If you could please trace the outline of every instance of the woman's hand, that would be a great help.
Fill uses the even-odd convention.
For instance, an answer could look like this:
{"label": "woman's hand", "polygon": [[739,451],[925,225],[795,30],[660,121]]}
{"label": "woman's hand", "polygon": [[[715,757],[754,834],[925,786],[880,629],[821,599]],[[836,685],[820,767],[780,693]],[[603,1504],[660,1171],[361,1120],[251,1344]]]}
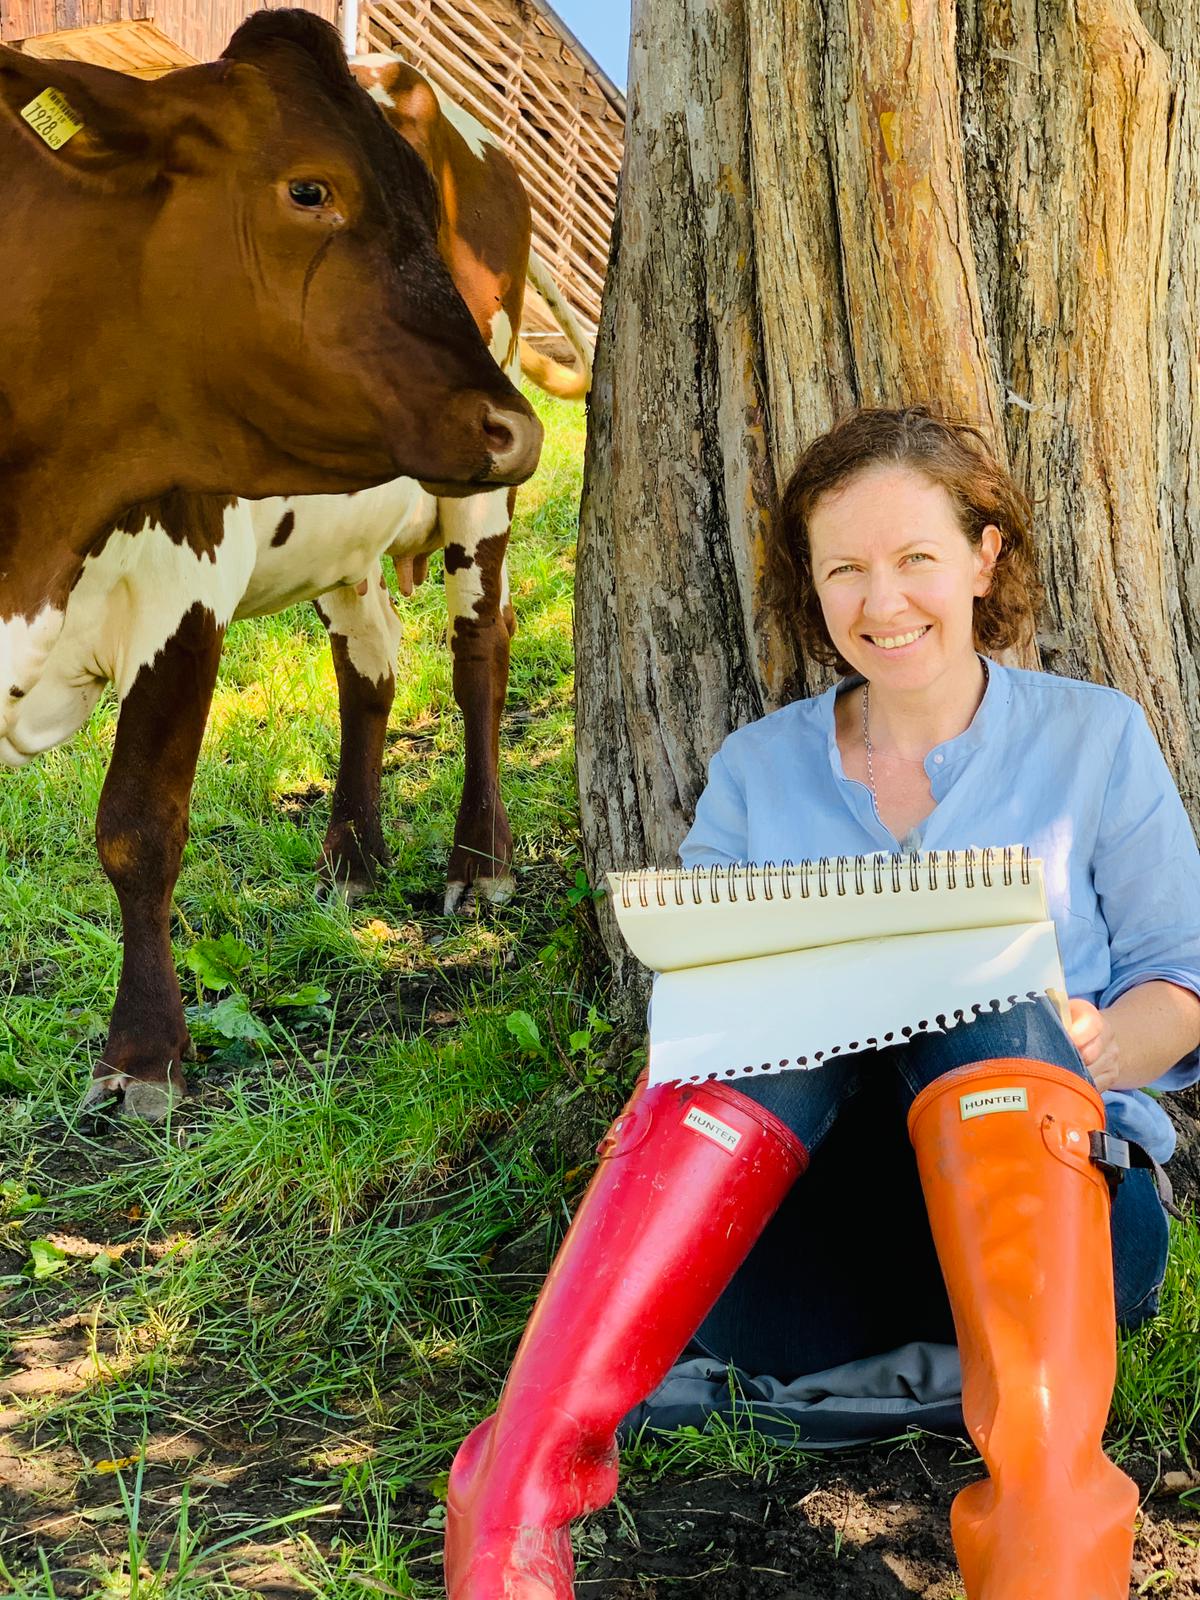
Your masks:
{"label": "woman's hand", "polygon": [[1089,1001],[1077,998],[1068,1000],[1069,1022],[1069,1035],[1095,1082],[1097,1088],[1102,1091],[1113,1088],[1118,1080],[1120,1068],[1120,1050],[1116,1032],[1108,1012],[1099,1009]]}

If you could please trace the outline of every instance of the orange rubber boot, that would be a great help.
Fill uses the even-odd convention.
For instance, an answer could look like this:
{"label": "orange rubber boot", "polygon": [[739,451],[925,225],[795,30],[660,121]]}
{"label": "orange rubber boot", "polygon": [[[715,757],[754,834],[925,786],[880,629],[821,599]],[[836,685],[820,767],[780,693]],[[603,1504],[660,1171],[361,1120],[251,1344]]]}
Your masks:
{"label": "orange rubber boot", "polygon": [[961,1491],[951,1509],[951,1532],[969,1600],[1128,1600],[1137,1487],[1103,1454],[1102,1443],[1116,1372],[1115,1313],[1110,1234],[1110,1199],[1106,1180],[1090,1159],[1090,1133],[1104,1128],[1103,1102],[1089,1082],[1058,1066],[1027,1060],[992,1060],[947,1074],[926,1088],[915,1101],[907,1118],[935,1243],[953,1313],[962,1362],[964,1420],[991,1476]]}
{"label": "orange rubber boot", "polygon": [[574,1592],[569,1520],[608,1503],[617,1489],[616,1427],[622,1417],[658,1384],[733,1275],[808,1160],[803,1145],[771,1112],[722,1085],[640,1087],[599,1148],[602,1159],[534,1307],[495,1414],[473,1430],[454,1459],[449,1482],[445,1571],[449,1600],[569,1600]]}

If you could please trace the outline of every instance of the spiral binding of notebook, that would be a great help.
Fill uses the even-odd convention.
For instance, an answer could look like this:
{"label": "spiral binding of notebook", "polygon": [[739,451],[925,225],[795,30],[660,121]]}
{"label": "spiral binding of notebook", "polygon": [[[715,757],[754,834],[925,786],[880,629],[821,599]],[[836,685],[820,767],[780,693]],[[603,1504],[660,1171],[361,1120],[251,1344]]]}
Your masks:
{"label": "spiral binding of notebook", "polygon": [[1048,918],[1042,864],[1023,846],[904,855],[835,856],[808,861],[611,873],[608,880],[618,924],[632,952],[657,974],[651,1011],[650,1077],[659,1082],[816,1066],[830,1056],[940,1027],[1043,994],[1065,1004],[1054,926]]}
{"label": "spiral binding of notebook", "polygon": [[840,855],[793,862],[628,871],[608,875],[625,909],[650,907],[651,895],[661,908],[673,900],[676,905],[736,904],[740,897],[747,901],[800,898],[895,893],[958,888],[992,887],[997,881],[1006,887],[1031,884],[1032,857],[1028,847],[1009,847],[916,854]]}

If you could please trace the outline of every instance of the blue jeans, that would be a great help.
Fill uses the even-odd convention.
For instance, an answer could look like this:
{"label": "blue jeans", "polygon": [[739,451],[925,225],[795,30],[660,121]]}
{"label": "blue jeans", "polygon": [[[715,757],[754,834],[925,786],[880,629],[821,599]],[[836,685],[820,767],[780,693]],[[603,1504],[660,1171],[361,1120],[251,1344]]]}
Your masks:
{"label": "blue jeans", "polygon": [[[905,1125],[908,1108],[927,1084],[958,1068],[994,1058],[1015,1057],[1049,1062],[1091,1081],[1051,1004],[1043,999],[985,1015],[944,1033],[918,1034],[904,1044],[832,1059],[813,1071],[790,1071],[739,1082],[737,1088],[783,1121],[806,1146],[813,1161],[695,1337],[697,1346],[746,1370],[789,1379],[918,1340],[953,1343],[953,1326]],[[1168,1224],[1150,1172],[1136,1169],[1118,1186],[1111,1216],[1117,1319],[1128,1329],[1155,1314],[1167,1255]]]}

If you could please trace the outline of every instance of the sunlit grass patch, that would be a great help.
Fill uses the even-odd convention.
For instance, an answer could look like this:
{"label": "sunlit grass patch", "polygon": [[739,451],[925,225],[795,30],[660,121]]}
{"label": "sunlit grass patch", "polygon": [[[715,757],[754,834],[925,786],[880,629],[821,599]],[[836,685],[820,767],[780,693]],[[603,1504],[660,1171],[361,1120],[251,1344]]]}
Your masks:
{"label": "sunlit grass patch", "polygon": [[1200,1438],[1200,1228],[1194,1213],[1188,1220],[1172,1222],[1170,1255],[1158,1317],[1121,1340],[1118,1380],[1113,1403],[1113,1420],[1124,1447],[1173,1451],[1199,1465],[1196,1455]]}

